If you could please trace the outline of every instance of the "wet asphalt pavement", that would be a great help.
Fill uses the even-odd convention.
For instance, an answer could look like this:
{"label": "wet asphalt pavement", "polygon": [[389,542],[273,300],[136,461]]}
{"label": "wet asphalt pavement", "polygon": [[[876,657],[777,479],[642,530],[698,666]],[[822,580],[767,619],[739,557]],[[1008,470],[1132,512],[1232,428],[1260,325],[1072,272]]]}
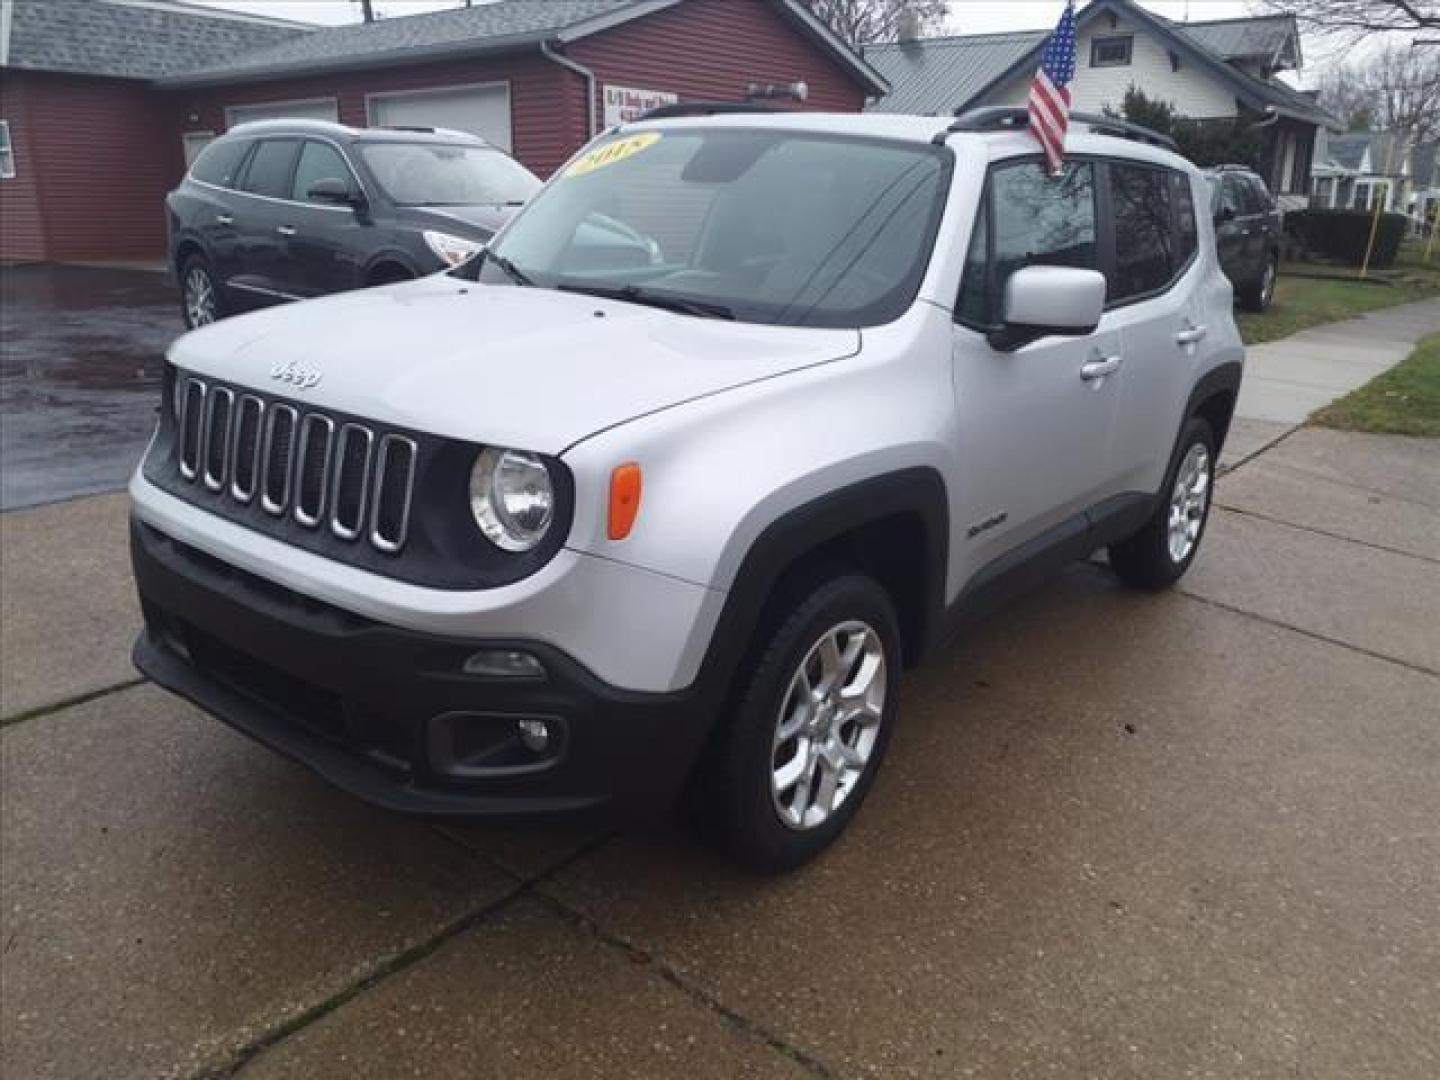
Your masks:
{"label": "wet asphalt pavement", "polygon": [[162,272],[53,266],[23,266],[0,269],[0,510],[34,506],[123,487],[146,445],[154,423],[164,350],[183,331],[173,282]]}

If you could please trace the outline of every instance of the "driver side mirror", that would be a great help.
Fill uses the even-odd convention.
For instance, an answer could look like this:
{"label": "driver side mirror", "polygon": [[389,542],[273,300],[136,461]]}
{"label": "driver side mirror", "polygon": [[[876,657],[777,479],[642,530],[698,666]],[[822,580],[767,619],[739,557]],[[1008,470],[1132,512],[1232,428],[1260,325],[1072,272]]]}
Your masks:
{"label": "driver side mirror", "polygon": [[353,191],[344,179],[333,177],[320,178],[312,183],[307,192],[307,198],[312,201],[335,205],[344,205],[356,208],[364,204],[364,197]]}
{"label": "driver side mirror", "polygon": [[1236,212],[1234,208],[1230,206],[1222,206],[1214,213],[1214,224],[1221,225],[1233,221],[1236,216]]}
{"label": "driver side mirror", "polygon": [[1011,352],[1045,336],[1087,336],[1095,331],[1103,314],[1107,285],[1104,275],[1094,270],[1070,267],[1031,265],[1014,272],[1006,281],[1003,300],[1003,325],[986,336],[990,346],[998,351]]}

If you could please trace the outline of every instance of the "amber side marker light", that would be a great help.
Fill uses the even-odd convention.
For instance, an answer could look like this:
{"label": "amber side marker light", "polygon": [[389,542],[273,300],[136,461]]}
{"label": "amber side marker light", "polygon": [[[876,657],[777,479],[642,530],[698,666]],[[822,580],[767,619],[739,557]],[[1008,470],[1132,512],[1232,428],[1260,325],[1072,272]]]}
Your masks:
{"label": "amber side marker light", "polygon": [[631,531],[640,507],[642,491],[642,475],[640,465],[633,463],[626,463],[615,468],[611,478],[608,524],[608,536],[611,541],[618,541],[627,538]]}

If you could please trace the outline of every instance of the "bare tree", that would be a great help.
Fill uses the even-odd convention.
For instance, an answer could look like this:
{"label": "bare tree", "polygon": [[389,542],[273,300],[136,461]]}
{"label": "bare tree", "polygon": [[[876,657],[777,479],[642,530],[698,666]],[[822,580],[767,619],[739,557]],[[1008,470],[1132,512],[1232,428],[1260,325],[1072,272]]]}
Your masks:
{"label": "bare tree", "polygon": [[812,11],[850,45],[861,45],[895,40],[904,28],[908,35],[918,36],[939,27],[947,14],[948,0],[807,0]]}
{"label": "bare tree", "polygon": [[1401,147],[1411,147],[1440,136],[1440,50],[1417,49],[1395,42],[1367,60],[1351,65],[1341,65],[1328,72],[1321,84],[1321,102],[1349,122],[1369,120],[1368,127],[1389,132],[1396,136]]}
{"label": "bare tree", "polygon": [[1419,31],[1440,30],[1440,3],[1435,0],[1260,0],[1260,6],[1275,13],[1295,15],[1308,31],[1319,33],[1357,34],[1396,31],[1415,33]]}

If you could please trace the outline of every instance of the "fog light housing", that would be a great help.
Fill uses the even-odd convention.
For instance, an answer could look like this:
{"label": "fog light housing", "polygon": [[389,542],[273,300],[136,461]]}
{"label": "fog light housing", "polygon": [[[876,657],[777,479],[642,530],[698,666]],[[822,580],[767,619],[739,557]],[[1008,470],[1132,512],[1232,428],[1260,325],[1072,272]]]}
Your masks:
{"label": "fog light housing", "polygon": [[546,678],[546,671],[540,660],[531,654],[522,651],[494,649],[477,651],[469,656],[462,665],[462,671],[466,674],[485,678],[515,680],[542,680]]}
{"label": "fog light housing", "polygon": [[522,744],[530,751],[538,754],[543,752],[548,748],[551,738],[549,726],[546,720],[535,718],[522,718],[516,721],[517,728]]}

